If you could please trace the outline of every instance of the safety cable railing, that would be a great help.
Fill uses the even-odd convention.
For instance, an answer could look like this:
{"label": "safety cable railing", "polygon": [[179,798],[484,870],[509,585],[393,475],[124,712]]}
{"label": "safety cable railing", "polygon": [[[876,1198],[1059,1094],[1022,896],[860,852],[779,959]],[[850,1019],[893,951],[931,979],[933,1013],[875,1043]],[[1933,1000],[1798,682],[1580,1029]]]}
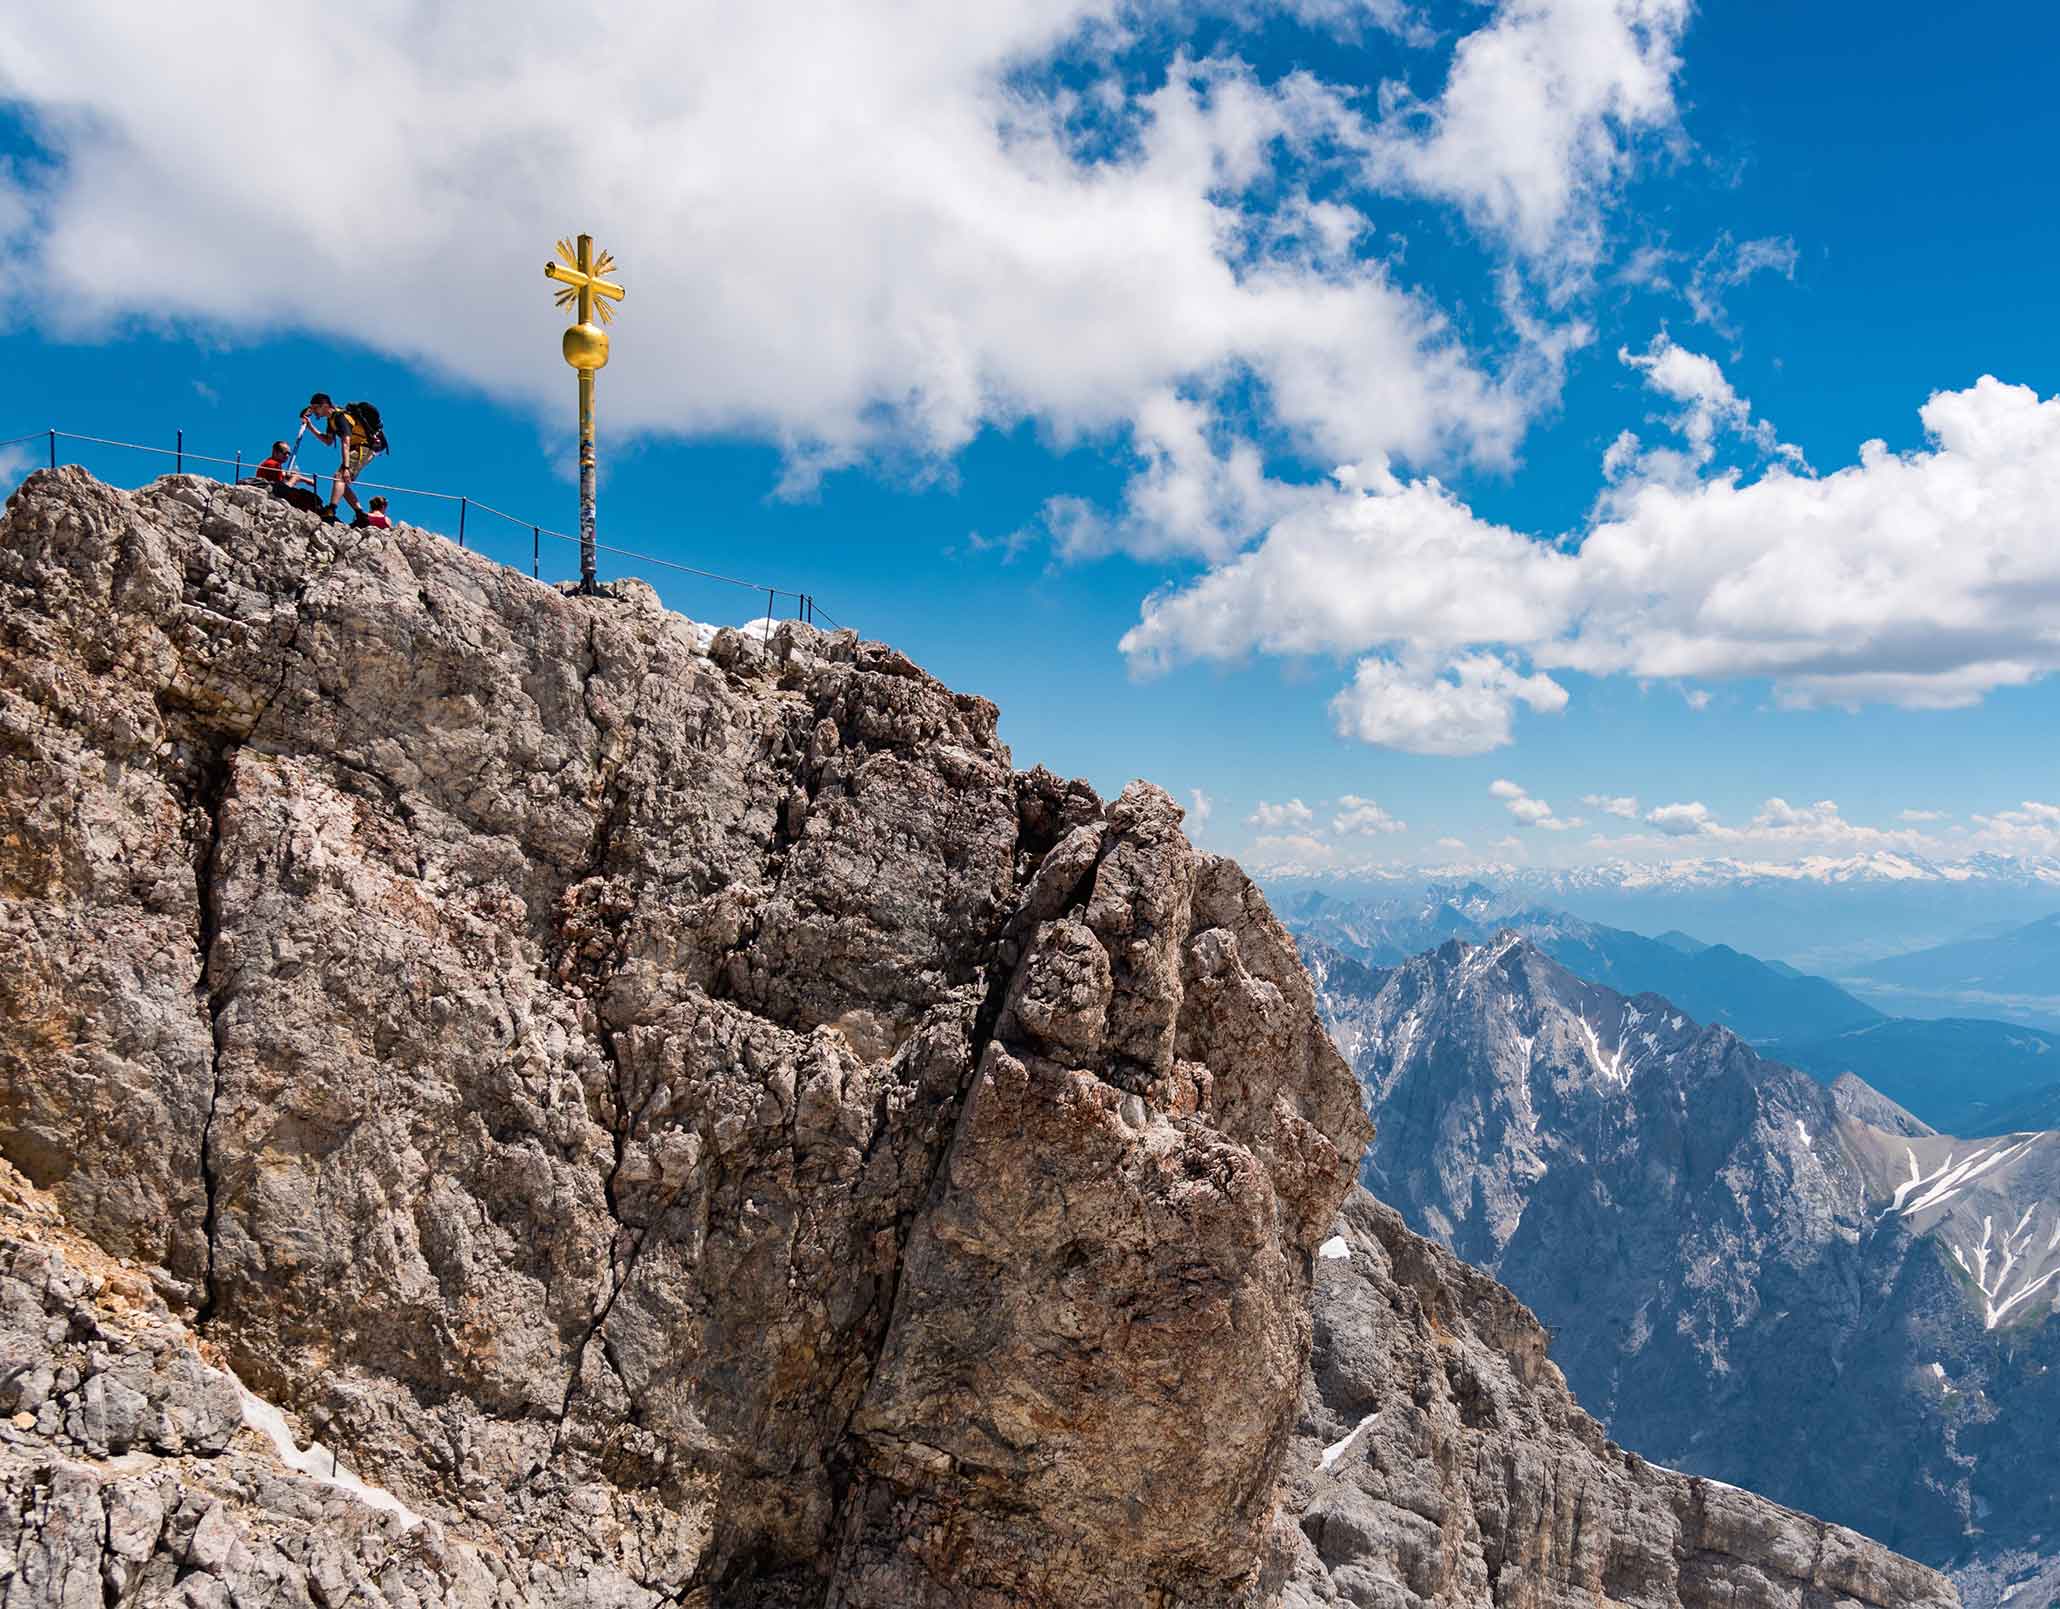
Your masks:
{"label": "safety cable railing", "polygon": [[[838,622],[821,608],[813,594],[747,580],[597,541],[596,551],[767,596],[768,630],[782,598],[793,600],[795,619],[840,630]],[[531,579],[541,580],[541,540],[546,536],[577,545],[580,538],[525,520],[466,495],[350,478],[347,483],[353,490],[374,491],[457,504],[457,544],[468,551],[467,523],[473,511],[532,533]],[[174,473],[187,473],[186,463],[234,466],[228,484],[246,484],[246,460],[240,451],[232,458],[189,452],[184,448],[184,430],[177,431],[174,448],[164,448],[47,428],[0,441],[0,450],[36,441],[48,441],[48,468],[59,466],[59,442],[66,441],[174,458]],[[294,466],[293,473],[317,487],[322,474]],[[505,566],[520,571],[520,565]]]}

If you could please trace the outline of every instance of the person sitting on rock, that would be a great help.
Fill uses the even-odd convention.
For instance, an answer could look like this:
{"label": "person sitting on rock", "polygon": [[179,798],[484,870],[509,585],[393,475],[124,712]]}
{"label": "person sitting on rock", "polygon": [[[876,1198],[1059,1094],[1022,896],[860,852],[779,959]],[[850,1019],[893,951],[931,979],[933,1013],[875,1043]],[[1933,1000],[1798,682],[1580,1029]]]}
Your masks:
{"label": "person sitting on rock", "polygon": [[282,440],[272,443],[271,455],[255,469],[252,481],[268,488],[274,497],[309,512],[323,512],[324,505],[312,486],[312,479],[287,467],[292,455],[290,444]]}
{"label": "person sitting on rock", "polygon": [[257,482],[273,486],[298,484],[303,478],[296,472],[288,470],[286,466],[291,454],[290,444],[282,439],[272,443],[270,455],[260,463],[254,472],[253,479]]}
{"label": "person sitting on rock", "polygon": [[391,522],[387,514],[388,500],[384,495],[375,495],[369,502],[369,513],[365,522],[370,528],[381,529],[391,529]]}

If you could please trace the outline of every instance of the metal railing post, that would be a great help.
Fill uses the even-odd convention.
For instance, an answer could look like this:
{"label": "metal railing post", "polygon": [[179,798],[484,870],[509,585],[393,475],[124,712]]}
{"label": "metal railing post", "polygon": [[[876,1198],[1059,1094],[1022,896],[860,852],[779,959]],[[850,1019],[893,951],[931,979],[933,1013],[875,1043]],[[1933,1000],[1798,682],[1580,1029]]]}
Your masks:
{"label": "metal railing post", "polygon": [[242,462],[240,448],[235,455],[235,483],[240,483],[242,479]]}
{"label": "metal railing post", "polygon": [[175,452],[175,473],[183,474],[183,429],[176,431]]}
{"label": "metal railing post", "polygon": [[768,587],[768,602],[766,642],[769,650],[772,635],[774,611],[775,605],[775,589]]}
{"label": "metal railing post", "polygon": [[57,434],[53,427],[49,432],[49,468],[53,470],[57,467],[57,453],[56,442]]}
{"label": "metal railing post", "polygon": [[461,549],[466,547],[466,518],[469,505],[469,498],[460,496],[460,518],[458,536],[458,541]]}
{"label": "metal railing post", "polygon": [[533,542],[532,573],[533,579],[540,579],[540,528],[533,525]]}

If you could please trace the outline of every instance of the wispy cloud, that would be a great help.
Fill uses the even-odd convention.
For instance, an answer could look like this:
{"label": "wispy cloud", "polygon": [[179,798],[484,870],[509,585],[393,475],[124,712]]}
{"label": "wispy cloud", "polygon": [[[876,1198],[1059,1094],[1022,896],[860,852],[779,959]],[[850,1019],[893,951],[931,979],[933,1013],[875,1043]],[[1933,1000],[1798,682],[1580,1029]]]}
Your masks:
{"label": "wispy cloud", "polygon": [[1490,785],[1489,792],[1524,826],[1559,832],[1575,829],[1585,824],[1583,818],[1563,819],[1557,816],[1546,801],[1531,795],[1522,786],[1506,779],[1497,779]]}
{"label": "wispy cloud", "polygon": [[1727,335],[1734,334],[1724,305],[1727,294],[1762,272],[1793,280],[1799,255],[1792,237],[1766,237],[1737,241],[1727,230],[1698,262],[1689,277],[1683,291],[1694,319]]}

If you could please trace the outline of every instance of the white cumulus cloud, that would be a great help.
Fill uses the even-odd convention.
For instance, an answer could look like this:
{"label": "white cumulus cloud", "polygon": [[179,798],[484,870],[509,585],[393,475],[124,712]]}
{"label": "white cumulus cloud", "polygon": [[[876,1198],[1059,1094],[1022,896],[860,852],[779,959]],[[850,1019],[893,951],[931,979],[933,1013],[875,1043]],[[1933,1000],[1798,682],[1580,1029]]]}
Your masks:
{"label": "white cumulus cloud", "polygon": [[2025,800],[2018,807],[1973,817],[1984,841],[2007,852],[2023,854],[2060,854],[2060,804]]}
{"label": "white cumulus cloud", "polygon": [[1658,806],[1646,813],[1645,820],[1661,832],[1671,837],[1709,836],[1714,837],[1737,837],[1735,832],[1722,826],[1699,800]]}
{"label": "white cumulus cloud", "polygon": [[1636,819],[1638,812],[1638,802],[1635,796],[1611,796],[1590,794],[1583,796],[1583,803],[1608,815],[1625,819]]}
{"label": "white cumulus cloud", "polygon": [[1523,675],[1493,654],[1466,654],[1426,668],[1378,658],[1360,660],[1351,683],[1334,697],[1330,707],[1339,734],[1409,752],[1434,755],[1465,755],[1485,752],[1512,742],[1512,707],[1521,702],[1536,711],[1555,713],[1566,707],[1566,691],[1544,674]]}
{"label": "white cumulus cloud", "polygon": [[1403,85],[1388,86],[1391,116],[1371,146],[1368,158],[1379,176],[1457,203],[1475,222],[1533,258],[1556,258],[1562,274],[1592,267],[1599,252],[1601,210],[1631,165],[1637,140],[1671,129],[1677,117],[1673,80],[1680,64],[1675,49],[1690,17],[1689,0],[1506,0],[1490,23],[1461,41],[1445,89],[1433,103],[1416,102]]}
{"label": "white cumulus cloud", "polygon": [[1913,823],[1889,829],[1847,819],[1835,801],[1826,799],[1798,805],[1780,796],[1769,797],[1742,826],[1726,823],[1701,801],[1675,802],[1648,810],[1641,819],[1656,832],[1643,839],[1598,840],[1602,847],[1632,850],[1651,847],[1667,840],[1700,839],[1726,845],[1726,854],[1789,857],[1803,854],[1938,853],[1944,846]]}
{"label": "white cumulus cloud", "polygon": [[[584,226],[617,256],[628,292],[605,385],[610,428],[678,435],[741,434],[782,447],[790,492],[850,463],[946,461],[984,429],[1037,421],[1061,447],[1089,438],[1134,454],[1136,476],[1113,510],[1059,497],[1044,522],[1063,550],[1227,555],[1288,509],[1296,494],[1261,473],[1258,436],[1313,462],[1508,461],[1530,417],[1552,401],[1574,324],[1538,325],[1508,297],[1509,328],[1469,339],[1433,295],[1409,282],[1381,214],[1384,193],[1442,197],[1501,242],[1536,256],[1590,241],[1645,135],[1670,124],[1684,0],[1506,0],[1419,56],[1422,97],[1248,65],[1237,30],[1206,60],[1178,46],[1194,14],[1158,0],[912,0],[894,7],[680,5],[571,14],[546,1],[358,8],[344,29],[317,7],[267,12],[261,65],[220,43],[246,31],[243,11],[216,0],[154,10],[107,0],[0,13],[0,86],[51,161],[0,166],[0,287],[61,282],[65,333],[98,333],[138,316],[240,337],[287,329],[363,343],[558,418],[565,385],[541,262],[555,237]],[[1211,0],[1202,9],[1254,27],[1284,17],[1328,29],[1433,38],[1402,0]],[[277,183],[267,164],[341,127],[352,150],[308,183]]]}
{"label": "white cumulus cloud", "polygon": [[1283,802],[1259,801],[1251,815],[1246,818],[1246,825],[1271,832],[1289,828],[1305,828],[1314,825],[1314,812],[1297,797]]}
{"label": "white cumulus cloud", "polygon": [[[1364,655],[1334,707],[1347,734],[1411,748],[1435,720],[1379,715],[1425,681],[1399,665],[1477,666],[1475,677],[1444,684],[1470,738],[1426,751],[1465,754],[1506,740],[1517,702],[1556,708],[1566,697],[1547,677],[1556,670],[1662,679],[1769,677],[1782,704],[1954,708],[2060,669],[2060,401],[1986,377],[1964,390],[1935,393],[1919,411],[1930,445],[1900,455],[1869,441],[1854,464],[1819,477],[1776,463],[1754,480],[1726,473],[1636,483],[1573,550],[1478,518],[1435,479],[1344,475],[1329,497],[1282,518],[1256,547],[1147,602],[1121,647],[1145,671],[1190,658],[1235,659],[1250,653]],[[1646,375],[1666,394],[1722,398],[1709,371],[1668,359]]]}
{"label": "white cumulus cloud", "polygon": [[1374,800],[1347,793],[1339,797],[1340,810],[1331,823],[1331,831],[1343,835],[1381,835],[1406,831],[1407,823],[1394,817]]}

